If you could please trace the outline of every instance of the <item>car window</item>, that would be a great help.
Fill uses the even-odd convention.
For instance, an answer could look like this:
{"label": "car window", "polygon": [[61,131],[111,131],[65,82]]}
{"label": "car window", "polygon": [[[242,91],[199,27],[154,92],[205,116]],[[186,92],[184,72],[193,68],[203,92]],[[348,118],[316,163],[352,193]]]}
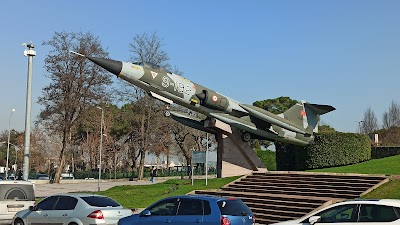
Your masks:
{"label": "car window", "polygon": [[397,215],[400,219],[400,207],[394,207],[394,208],[397,213]]}
{"label": "car window", "polygon": [[226,215],[239,216],[251,215],[252,213],[251,211],[245,203],[243,203],[241,199],[228,199],[226,200],[221,200],[217,202],[218,205],[222,215]]}
{"label": "car window", "polygon": [[43,200],[37,204],[36,209],[39,210],[53,210],[58,198],[58,196],[52,196],[50,197],[49,197]]}
{"label": "car window", "polygon": [[55,209],[56,210],[72,210],[74,209],[76,205],[78,200],[76,198],[68,196],[60,196],[59,199],[56,204]]}
{"label": "car window", "polygon": [[153,216],[163,216],[172,215],[176,215],[176,199],[168,199],[163,201],[162,201],[153,206],[147,209],[151,212],[152,217]]}
{"label": "car window", "polygon": [[209,201],[204,200],[203,203],[204,211],[204,215],[210,215],[211,213],[211,209]]}
{"label": "car window", "polygon": [[197,199],[182,199],[178,200],[179,205],[178,207],[178,211],[177,215],[203,215],[203,205],[201,200]]}
{"label": "car window", "polygon": [[389,206],[377,205],[364,204],[366,205],[361,205],[360,209],[359,222],[391,222],[396,220],[399,219],[395,212],[393,207]]}
{"label": "car window", "polygon": [[[316,216],[320,216],[321,218],[321,223],[330,223],[351,222],[356,222],[357,220],[357,205],[355,204],[350,204],[346,205],[342,205],[327,209],[315,215]],[[308,218],[307,221],[308,223]]]}
{"label": "car window", "polygon": [[102,196],[89,196],[87,197],[81,197],[85,202],[91,206],[100,207],[119,207],[120,205],[119,203],[112,199],[108,197]]}

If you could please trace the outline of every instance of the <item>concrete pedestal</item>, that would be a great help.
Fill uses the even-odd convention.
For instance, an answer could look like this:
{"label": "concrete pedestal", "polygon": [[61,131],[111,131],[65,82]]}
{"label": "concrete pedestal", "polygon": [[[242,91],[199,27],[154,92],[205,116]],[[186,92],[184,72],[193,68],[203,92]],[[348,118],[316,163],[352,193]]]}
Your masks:
{"label": "concrete pedestal", "polygon": [[265,166],[258,157],[254,150],[250,146],[248,142],[242,141],[240,131],[237,129],[229,125],[213,119],[205,123],[205,126],[212,129],[216,131],[216,139],[218,143],[217,152],[217,177],[224,177],[248,174],[254,171],[265,171],[267,170]]}

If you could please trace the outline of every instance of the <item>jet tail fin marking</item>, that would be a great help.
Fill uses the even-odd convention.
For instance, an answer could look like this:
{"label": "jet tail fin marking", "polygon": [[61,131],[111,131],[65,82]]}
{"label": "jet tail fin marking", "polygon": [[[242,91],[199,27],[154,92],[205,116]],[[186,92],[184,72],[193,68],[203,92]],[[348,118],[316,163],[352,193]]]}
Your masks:
{"label": "jet tail fin marking", "polygon": [[332,111],[336,109],[329,105],[312,104],[304,101],[301,101],[290,108],[290,109],[283,113],[285,119],[287,119],[291,121],[297,125],[304,128],[308,134],[312,134],[313,132],[318,133],[318,126],[319,116]]}

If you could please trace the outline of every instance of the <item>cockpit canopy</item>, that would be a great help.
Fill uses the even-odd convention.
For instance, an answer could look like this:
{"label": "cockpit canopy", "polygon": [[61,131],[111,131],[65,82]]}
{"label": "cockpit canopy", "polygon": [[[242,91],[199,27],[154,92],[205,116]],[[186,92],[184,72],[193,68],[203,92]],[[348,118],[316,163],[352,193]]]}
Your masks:
{"label": "cockpit canopy", "polygon": [[134,64],[147,68],[153,70],[162,72],[171,73],[171,72],[164,68],[160,66],[150,62],[135,62]]}

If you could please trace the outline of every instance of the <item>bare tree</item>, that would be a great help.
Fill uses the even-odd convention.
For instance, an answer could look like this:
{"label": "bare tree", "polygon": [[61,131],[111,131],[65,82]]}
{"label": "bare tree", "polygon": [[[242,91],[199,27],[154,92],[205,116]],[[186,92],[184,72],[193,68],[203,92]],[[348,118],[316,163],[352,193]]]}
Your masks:
{"label": "bare tree", "polygon": [[170,68],[170,64],[167,63],[169,57],[167,53],[162,49],[164,45],[163,40],[159,37],[156,31],[151,34],[145,33],[140,35],[136,35],[133,39],[133,41],[129,44],[130,50],[133,54],[131,58],[132,62],[144,61],[153,63],[168,69]]}
{"label": "bare tree", "polygon": [[137,141],[139,144],[139,153],[140,157],[138,179],[142,179],[144,175],[145,156],[147,152],[155,152],[156,144],[160,137],[161,133],[160,134],[161,128],[160,123],[156,123],[157,119],[163,116],[159,102],[157,102],[152,98],[147,95],[140,100],[134,103],[138,105],[136,113],[138,116],[139,129],[137,130],[139,133]]}
{"label": "bare tree", "polygon": [[[101,111],[97,108],[92,107],[86,110],[79,118],[74,127],[74,135],[73,139],[76,146],[80,146],[79,150],[70,155],[72,159],[76,160],[79,155],[80,162],[92,170],[96,168],[99,162],[99,145],[101,122]],[[117,106],[109,104],[107,105],[101,105],[104,113],[103,124],[103,152],[101,161],[110,167],[114,166],[112,163],[116,154],[116,150],[120,148],[115,145],[116,139],[115,135],[111,135],[110,131],[114,124],[114,121],[120,110]],[[72,164],[76,164],[73,161]]]}
{"label": "bare tree", "polygon": [[375,132],[378,128],[378,126],[377,119],[373,110],[372,110],[370,106],[367,110],[365,110],[363,119],[362,123],[358,123],[360,124],[360,133],[367,134],[369,134]]}
{"label": "bare tree", "polygon": [[[132,130],[128,136],[130,138],[134,138],[135,146],[131,145],[132,151],[133,149],[132,162],[135,167],[137,157],[140,157],[138,179],[142,179],[143,177],[145,158],[146,153],[157,148],[153,145],[152,140],[155,140],[158,135],[159,129],[157,129],[157,123],[152,123],[157,116],[162,116],[162,113],[159,113],[161,105],[152,98],[147,95],[143,90],[134,87],[127,89],[121,88],[119,96],[133,96],[128,99],[120,99],[126,102],[126,100],[135,102],[134,113],[136,114],[135,118],[136,129]],[[150,62],[167,68],[170,66],[167,62],[169,58],[166,52],[162,50],[163,44],[156,31],[149,35],[146,33],[134,36],[133,40],[130,44],[130,50],[133,54],[131,60],[135,62],[142,61]],[[124,83],[125,87],[129,83]],[[129,94],[125,94],[127,91]]]}
{"label": "bare tree", "polygon": [[105,102],[107,97],[106,87],[111,84],[111,79],[107,72],[94,64],[86,60],[82,57],[70,54],[69,50],[79,52],[85,55],[90,56],[105,58],[108,54],[102,47],[98,38],[89,33],[78,33],[56,32],[50,40],[43,42],[43,45],[47,45],[52,48],[45,59],[45,68],[47,72],[47,77],[51,79],[51,83],[47,86],[43,88],[43,94],[38,100],[39,104],[43,105],[44,107],[40,114],[40,120],[54,131],[62,134],[62,148],[59,157],[59,163],[54,182],[58,183],[65,164],[65,152],[71,141],[71,130],[79,117],[89,107]]}
{"label": "bare tree", "polygon": [[[207,143],[204,141],[206,138],[206,133],[192,128],[175,121],[172,121],[170,128],[170,131],[174,139],[175,144],[179,147],[178,153],[182,155],[188,165],[190,165],[192,160],[192,150],[201,150],[205,149]],[[195,117],[201,116],[195,112],[184,108],[180,106],[176,106],[173,110],[183,112]]]}
{"label": "bare tree", "polygon": [[400,127],[400,104],[397,102],[393,100],[392,101],[387,112],[384,112],[383,117],[383,127],[384,129],[388,129],[392,127]]}
{"label": "bare tree", "polygon": [[380,130],[381,132],[379,133],[380,137],[379,139],[380,141],[380,145],[383,146],[400,146],[400,127],[397,127],[393,126],[386,130],[384,129]]}
{"label": "bare tree", "polygon": [[177,122],[175,122],[174,126],[171,127],[171,131],[175,142],[178,146],[180,150],[179,152],[181,153],[188,165],[191,163],[191,151],[193,146],[187,144],[187,139],[191,138],[189,127],[186,126]]}

